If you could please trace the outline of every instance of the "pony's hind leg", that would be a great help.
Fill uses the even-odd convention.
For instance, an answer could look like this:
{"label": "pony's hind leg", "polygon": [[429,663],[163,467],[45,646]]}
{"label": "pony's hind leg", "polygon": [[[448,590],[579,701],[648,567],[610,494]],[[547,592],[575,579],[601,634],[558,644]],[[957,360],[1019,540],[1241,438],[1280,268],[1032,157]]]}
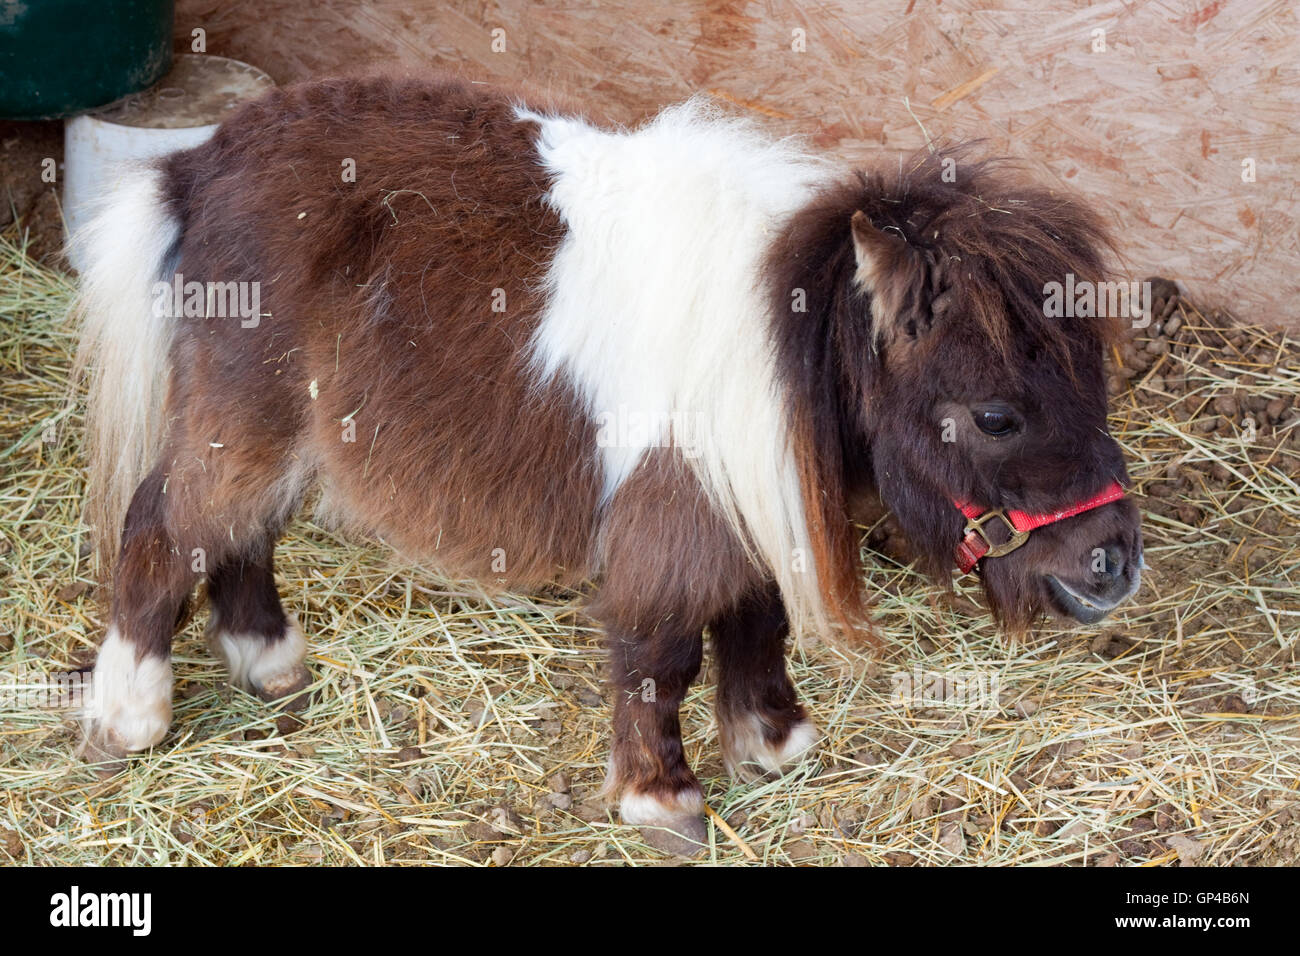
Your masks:
{"label": "pony's hind leg", "polygon": [[307,697],[298,693],[311,683],[311,675],[303,663],[306,651],[305,640],[296,620],[284,612],[275,586],[272,563],[274,537],[269,537],[246,554],[230,557],[213,569],[208,577],[208,595],[211,611],[207,632],[208,645],[226,661],[232,684],[257,695],[268,702],[286,700],[285,707],[296,708],[307,704]]}
{"label": "pony's hind leg", "polygon": [[84,718],[87,755],[94,759],[116,758],[154,746],[164,737],[171,720],[171,644],[181,610],[195,584],[209,571],[216,582],[217,633],[231,639],[217,642],[237,664],[233,669],[263,695],[280,696],[302,687],[302,638],[293,622],[285,618],[274,592],[270,561],[274,529],[281,527],[300,497],[306,473],[286,468],[286,456],[273,453],[273,444],[247,439],[234,448],[193,438],[179,416],[173,419],[173,434],[152,472],[138,486],[124,521],[121,550],[115,566],[109,625],[93,674],[91,704]]}
{"label": "pony's hind leg", "polygon": [[166,477],[161,468],[154,469],[137,488],[126,515],[120,554],[115,567],[115,583],[109,626],[94,668],[89,706],[83,715],[84,753],[91,761],[115,760],[160,742],[171,722],[172,667],[170,657],[173,634],[189,594],[199,576],[168,529],[167,512],[170,502],[165,492]]}
{"label": "pony's hind leg", "polygon": [[790,628],[778,588],[772,585],[746,596],[735,607],[709,624],[718,667],[716,706],[724,759],[730,774],[746,781],[783,771],[816,743],[820,735],[800,703],[786,668],[784,642]]}

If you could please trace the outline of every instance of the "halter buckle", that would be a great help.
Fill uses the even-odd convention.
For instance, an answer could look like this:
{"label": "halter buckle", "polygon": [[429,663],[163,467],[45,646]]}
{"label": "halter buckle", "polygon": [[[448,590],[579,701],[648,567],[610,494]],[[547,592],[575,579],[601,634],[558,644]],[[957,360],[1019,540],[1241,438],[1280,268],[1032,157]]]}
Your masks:
{"label": "halter buckle", "polygon": [[[997,557],[1005,555],[1017,549],[1029,539],[1030,530],[1019,531],[1002,509],[994,509],[969,519],[964,530],[966,535],[976,535],[983,540],[988,549],[981,557]],[[986,523],[995,518],[1000,518],[1010,533],[1009,539],[1001,544],[994,544],[984,527]]]}

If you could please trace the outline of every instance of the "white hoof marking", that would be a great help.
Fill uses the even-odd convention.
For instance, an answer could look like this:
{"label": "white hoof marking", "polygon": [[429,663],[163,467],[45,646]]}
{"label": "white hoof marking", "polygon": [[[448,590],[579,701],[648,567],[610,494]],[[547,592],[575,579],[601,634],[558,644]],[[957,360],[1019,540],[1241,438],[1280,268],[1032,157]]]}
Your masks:
{"label": "white hoof marking", "polygon": [[261,635],[232,633],[221,629],[220,623],[214,612],[206,636],[211,648],[223,658],[228,668],[231,684],[264,696],[275,698],[298,688],[306,675],[303,664],[306,653],[306,641],[295,617],[290,614],[285,634],[277,641],[268,641]]}
{"label": "white hoof marking", "polygon": [[629,792],[624,794],[620,803],[620,812],[623,822],[630,825],[671,826],[684,818],[698,817],[705,811],[701,791],[691,788],[686,788],[666,799],[644,794]]}
{"label": "white hoof marking", "polygon": [[768,741],[763,723],[755,714],[730,719],[724,734],[724,761],[731,774],[742,779],[752,779],[767,774],[777,774],[797,762],[800,757],[815,746],[820,739],[820,732],[812,721],[804,719],[792,728],[782,744],[775,746]]}
{"label": "white hoof marking", "polygon": [[145,750],[161,741],[170,725],[172,714],[172,671],[170,658],[149,655],[137,660],[136,648],[122,638],[114,624],[109,629],[100,649],[93,672],[90,699],[81,716],[88,736],[114,750],[133,752]]}

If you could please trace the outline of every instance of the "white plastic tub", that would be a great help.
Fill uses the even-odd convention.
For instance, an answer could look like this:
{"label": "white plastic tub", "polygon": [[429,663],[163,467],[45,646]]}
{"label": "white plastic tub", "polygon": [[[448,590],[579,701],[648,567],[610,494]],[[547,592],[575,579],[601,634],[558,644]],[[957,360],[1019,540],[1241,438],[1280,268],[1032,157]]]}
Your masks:
{"label": "white plastic tub", "polygon": [[[177,56],[172,70],[153,88],[118,101],[110,106],[71,118],[66,122],[63,188],[63,210],[68,234],[73,235],[86,222],[98,199],[112,189],[126,168],[168,153],[198,145],[211,137],[222,120],[244,101],[256,97],[274,85],[267,74],[247,64],[220,56],[186,54]],[[80,270],[75,244],[69,245],[71,264]]]}

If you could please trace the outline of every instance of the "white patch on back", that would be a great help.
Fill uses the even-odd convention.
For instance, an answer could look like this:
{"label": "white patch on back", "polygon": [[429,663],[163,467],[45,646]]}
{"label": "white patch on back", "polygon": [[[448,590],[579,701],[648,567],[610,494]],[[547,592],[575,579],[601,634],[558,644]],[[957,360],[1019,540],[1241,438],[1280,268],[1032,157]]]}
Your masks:
{"label": "white patch on back", "polygon": [[542,378],[566,374],[598,424],[603,416],[638,415],[647,428],[622,434],[622,442],[601,447],[607,499],[630,476],[648,448],[669,444],[664,423],[686,423],[688,460],[718,508],[777,579],[796,627],[807,612],[824,621],[805,525],[799,480],[775,369],[769,328],[771,307],[760,271],[763,257],[780,227],[835,171],[788,141],[773,141],[745,122],[722,115],[698,99],[667,110],[649,124],[633,132],[608,132],[571,118],[545,117],[520,109],[519,119],[541,124],[537,151],[554,182],[547,198],[569,229],[550,266],[547,307],[532,344]]}

